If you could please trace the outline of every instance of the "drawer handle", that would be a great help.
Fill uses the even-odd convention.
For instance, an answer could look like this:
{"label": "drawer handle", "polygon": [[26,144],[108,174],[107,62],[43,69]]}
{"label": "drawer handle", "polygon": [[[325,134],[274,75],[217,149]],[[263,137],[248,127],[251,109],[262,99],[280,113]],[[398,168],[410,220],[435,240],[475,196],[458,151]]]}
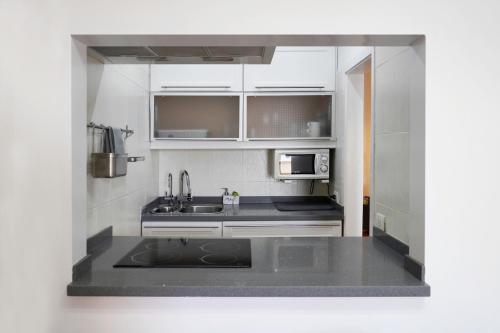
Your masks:
{"label": "drawer handle", "polygon": [[[166,230],[154,230],[150,232],[153,234],[159,234],[168,233],[168,231]],[[206,231],[200,230],[193,230],[188,232],[190,233],[188,234],[198,233],[202,233],[206,234]],[[176,233],[185,234],[181,231],[177,231]]]}
{"label": "drawer handle", "polygon": [[277,228],[286,227],[297,227],[301,228],[314,227],[337,227],[341,225],[323,225],[313,224],[309,224],[307,225],[254,225],[230,226],[226,226],[226,228],[261,228],[261,227],[265,228],[269,228],[273,227]]}
{"label": "drawer handle", "polygon": [[324,86],[255,86],[255,88],[260,89],[282,89],[286,88],[295,89],[323,89],[326,87]]}
{"label": "drawer handle", "polygon": [[221,227],[207,227],[189,226],[143,226],[144,229],[218,229]]}
{"label": "drawer handle", "polygon": [[160,87],[163,89],[173,89],[192,88],[204,88],[223,89],[228,89],[232,87],[229,85],[200,85],[196,86],[192,85],[164,85]]}

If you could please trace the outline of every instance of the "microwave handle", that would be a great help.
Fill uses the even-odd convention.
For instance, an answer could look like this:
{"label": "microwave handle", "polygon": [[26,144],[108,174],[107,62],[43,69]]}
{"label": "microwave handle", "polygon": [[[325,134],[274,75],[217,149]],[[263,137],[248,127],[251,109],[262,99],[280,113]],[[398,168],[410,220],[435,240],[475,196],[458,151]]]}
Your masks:
{"label": "microwave handle", "polygon": [[319,174],[319,171],[321,156],[320,154],[315,154],[314,165],[314,170],[315,174]]}

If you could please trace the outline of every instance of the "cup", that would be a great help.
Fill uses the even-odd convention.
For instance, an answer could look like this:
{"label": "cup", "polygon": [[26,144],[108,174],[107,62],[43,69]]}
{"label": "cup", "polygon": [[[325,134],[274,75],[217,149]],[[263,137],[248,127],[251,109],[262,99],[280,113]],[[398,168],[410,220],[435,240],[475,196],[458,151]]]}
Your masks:
{"label": "cup", "polygon": [[307,129],[306,131],[310,138],[311,137],[319,137],[320,135],[320,122],[307,122]]}

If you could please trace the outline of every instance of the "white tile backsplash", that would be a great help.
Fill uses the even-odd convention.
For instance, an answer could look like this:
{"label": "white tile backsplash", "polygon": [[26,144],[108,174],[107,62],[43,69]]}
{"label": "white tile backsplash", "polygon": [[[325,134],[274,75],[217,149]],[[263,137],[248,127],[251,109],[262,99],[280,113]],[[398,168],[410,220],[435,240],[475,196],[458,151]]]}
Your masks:
{"label": "white tile backsplash", "polygon": [[240,195],[251,196],[269,196],[270,194],[269,188],[270,186],[268,181],[248,181],[243,184],[243,188],[240,193]]}
{"label": "white tile backsplash", "polygon": [[[192,150],[188,151],[170,150],[164,150],[159,152],[159,169],[160,177],[158,194],[163,196],[167,188],[167,176],[170,171],[173,175],[173,188],[174,195],[179,194],[179,181],[180,173],[185,169],[189,172],[193,196],[212,196],[223,194],[222,187],[228,187],[230,191],[236,191],[245,196],[286,195],[308,195],[310,181],[298,181],[291,183],[286,183],[275,181],[271,174],[272,170],[270,152],[266,150]],[[316,183],[314,194],[319,195],[327,194],[327,188],[325,184]]]}
{"label": "white tile backsplash", "polygon": [[[229,150],[227,151],[213,151],[208,155],[204,155],[204,157],[209,157],[208,160],[209,168],[211,173],[211,177],[215,180],[224,182],[239,181],[244,180],[244,170],[245,166],[243,164],[243,150]],[[194,158],[197,160],[199,158]],[[198,155],[199,153],[195,154]]]}
{"label": "white tile backsplash", "polygon": [[244,178],[246,182],[258,182],[269,181],[273,180],[271,172],[272,172],[272,165],[273,161],[268,150],[248,150],[243,152]]}

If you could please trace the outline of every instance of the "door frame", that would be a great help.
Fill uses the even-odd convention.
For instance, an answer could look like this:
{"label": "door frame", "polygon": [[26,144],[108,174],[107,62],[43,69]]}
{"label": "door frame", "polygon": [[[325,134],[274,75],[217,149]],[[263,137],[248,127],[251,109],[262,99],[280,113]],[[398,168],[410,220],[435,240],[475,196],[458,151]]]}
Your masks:
{"label": "door frame", "polygon": [[[358,99],[354,101],[350,98],[356,94],[353,89],[359,90],[364,88],[364,66],[368,60],[371,62],[371,134],[370,179],[370,201],[369,236],[373,236],[373,227],[375,215],[375,163],[374,159],[375,155],[375,56],[374,48],[371,48],[357,55],[341,74],[346,76],[345,81],[345,99],[344,103],[345,113],[344,131],[345,139],[345,156],[343,164],[344,172],[344,205],[346,220],[345,235],[350,236],[362,236],[362,227],[363,207],[362,203],[363,193],[363,167],[359,165],[359,161],[364,161],[362,146],[354,152],[352,150],[357,144],[350,142],[349,133],[355,132],[358,133],[363,130],[363,116],[360,123],[354,124],[349,121],[349,110],[355,107],[357,112],[365,113],[363,109],[364,103],[364,94]],[[357,166],[354,168],[350,167],[353,165]],[[361,136],[360,140],[363,141]]]}

